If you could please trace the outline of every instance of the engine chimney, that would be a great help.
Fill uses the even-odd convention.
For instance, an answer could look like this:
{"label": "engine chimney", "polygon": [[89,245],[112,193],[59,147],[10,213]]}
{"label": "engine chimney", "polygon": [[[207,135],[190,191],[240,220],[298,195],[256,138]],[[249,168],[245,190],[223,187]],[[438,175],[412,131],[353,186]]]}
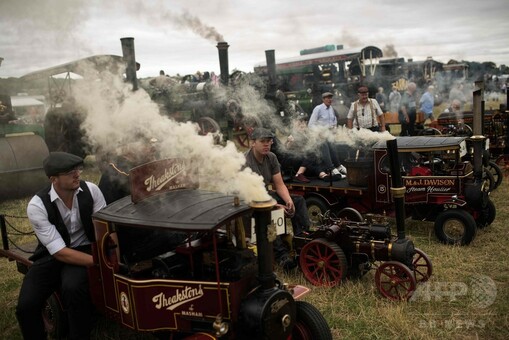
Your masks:
{"label": "engine chimney", "polygon": [[221,81],[223,85],[228,86],[229,72],[228,52],[228,48],[229,46],[227,42],[218,42],[217,46],[219,55],[220,71]]}
{"label": "engine chimney", "polygon": [[405,240],[405,204],[404,197],[406,189],[403,184],[403,180],[401,175],[399,159],[398,154],[397,144],[397,140],[393,139],[386,142],[387,147],[387,151],[390,163],[391,175],[392,181],[392,185],[390,189],[395,203],[396,219],[397,234],[398,240]]}
{"label": "engine chimney", "polygon": [[277,84],[276,79],[276,70],[275,55],[275,51],[273,50],[267,50],[265,51],[266,57],[267,68],[269,83],[268,94],[274,96],[275,96],[276,88]]}
{"label": "engine chimney", "polygon": [[133,85],[133,91],[137,91],[138,87],[136,72],[135,50],[134,49],[134,38],[126,37],[121,39],[123,58],[126,64],[126,76],[127,80]]}
{"label": "engine chimney", "polygon": [[474,175],[477,180],[481,180],[483,171],[482,160],[483,151],[486,138],[483,134],[483,119],[484,105],[484,85],[483,81],[475,81],[475,89],[473,93],[473,121],[472,126],[473,134],[470,139],[472,142],[474,153],[473,152],[474,160],[473,158]]}

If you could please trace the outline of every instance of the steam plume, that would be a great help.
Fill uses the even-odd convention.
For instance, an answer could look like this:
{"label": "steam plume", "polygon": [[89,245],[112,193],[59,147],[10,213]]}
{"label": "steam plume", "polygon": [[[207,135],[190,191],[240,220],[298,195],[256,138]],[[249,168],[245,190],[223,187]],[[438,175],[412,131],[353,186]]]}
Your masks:
{"label": "steam plume", "polygon": [[83,126],[90,142],[104,153],[117,154],[119,149],[124,145],[138,142],[140,138],[146,141],[151,138],[157,138],[159,142],[159,150],[162,158],[170,158],[177,157],[191,159],[194,167],[198,170],[201,187],[226,193],[238,192],[241,198],[248,201],[255,200],[265,200],[269,198],[264,186],[262,177],[254,173],[248,168],[242,169],[245,162],[244,155],[238,151],[233,143],[229,142],[225,146],[215,145],[212,136],[199,136],[197,125],[191,122],[181,123],[160,115],[158,107],[142,89],[132,93],[131,86],[125,83],[121,77],[107,73],[101,75],[101,81],[91,80],[86,75],[75,91],[78,104],[85,108],[88,113]]}

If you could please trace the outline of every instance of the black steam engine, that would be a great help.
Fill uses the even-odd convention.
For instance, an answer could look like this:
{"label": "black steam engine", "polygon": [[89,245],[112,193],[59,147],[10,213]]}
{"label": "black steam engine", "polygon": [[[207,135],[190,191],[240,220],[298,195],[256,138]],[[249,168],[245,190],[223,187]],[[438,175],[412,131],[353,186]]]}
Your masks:
{"label": "black steam engine", "polygon": [[[393,191],[396,207],[397,237],[392,237],[391,229],[385,217],[378,215],[368,215],[365,221],[353,221],[346,218],[338,218],[326,216],[322,225],[308,235],[299,235],[294,237],[293,244],[299,258],[299,265],[304,275],[309,282],[317,286],[335,286],[339,284],[346,278],[355,278],[363,276],[371,268],[376,267],[375,280],[378,289],[383,296],[393,300],[407,300],[416,289],[417,283],[427,281],[432,273],[432,265],[428,256],[422,251],[414,246],[413,242],[405,237],[404,222],[405,215],[404,208],[404,191],[398,165],[396,144],[396,140],[388,141],[388,151],[396,165],[391,167],[393,175]],[[357,213],[350,216],[361,216]]]}

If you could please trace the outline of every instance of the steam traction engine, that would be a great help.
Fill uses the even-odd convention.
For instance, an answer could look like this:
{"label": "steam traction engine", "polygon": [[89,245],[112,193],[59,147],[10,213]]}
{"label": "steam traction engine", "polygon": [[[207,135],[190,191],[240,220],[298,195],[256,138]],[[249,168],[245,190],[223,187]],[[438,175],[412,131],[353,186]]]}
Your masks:
{"label": "steam traction engine", "polygon": [[[405,191],[398,165],[397,148],[396,140],[387,141],[387,147],[391,164],[391,170],[394,175],[392,191],[396,208],[397,238],[392,237],[390,228],[384,217],[369,215],[365,221],[353,221],[346,219],[327,217],[322,225],[315,231],[308,235],[299,235],[293,238],[294,247],[299,255],[299,263],[304,275],[308,281],[314,285],[336,286],[347,277],[362,277],[372,266],[376,266],[375,282],[381,294],[386,297],[393,300],[407,300],[416,289],[417,283],[427,281],[432,273],[432,265],[428,256],[422,251],[414,246],[413,242],[405,237],[404,224],[405,215],[404,206],[404,197]],[[352,208],[349,216],[362,216]]]}
{"label": "steam traction engine", "polygon": [[375,265],[376,268],[375,281],[378,289],[383,296],[393,300],[407,300],[415,290],[417,283],[427,281],[432,273],[432,265],[430,259],[422,250],[415,248],[413,242],[405,238],[395,240],[391,235],[391,230],[386,221],[376,221],[375,217],[369,216],[367,220],[362,222],[351,221],[344,219],[328,217],[323,225],[310,235],[304,237],[300,236],[294,237],[294,245],[299,254],[299,265],[306,279],[312,284],[318,286],[337,286],[345,277],[357,278],[362,276]]}

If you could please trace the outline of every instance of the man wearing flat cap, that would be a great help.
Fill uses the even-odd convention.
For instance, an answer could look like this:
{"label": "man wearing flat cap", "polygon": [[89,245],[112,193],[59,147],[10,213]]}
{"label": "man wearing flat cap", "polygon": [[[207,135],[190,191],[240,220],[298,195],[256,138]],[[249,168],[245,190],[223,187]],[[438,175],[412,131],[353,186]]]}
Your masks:
{"label": "man wearing flat cap", "polygon": [[103,195],[95,184],[79,180],[83,167],[83,159],[75,155],[63,152],[53,152],[43,161],[43,168],[51,183],[35,195],[28,204],[27,212],[30,223],[39,241],[38,247],[30,259],[33,263],[23,280],[16,309],[16,314],[24,339],[46,339],[42,313],[45,302],[53,292],[59,290],[63,308],[67,311],[68,319],[69,339],[89,339],[92,323],[92,304],[89,292],[87,267],[92,266],[91,243],[95,240],[91,215],[106,205]]}
{"label": "man wearing flat cap", "polygon": [[378,132],[385,132],[385,123],[383,111],[376,99],[368,98],[368,89],[365,85],[358,88],[358,100],[351,104],[350,109],[347,115],[347,129],[357,128],[358,129],[363,128]]}
{"label": "man wearing flat cap", "polygon": [[333,108],[331,105],[332,103],[333,94],[330,92],[326,92],[322,94],[322,104],[318,105],[314,108],[310,118],[308,122],[308,127],[320,126],[324,126],[330,128],[335,128],[337,125],[337,117]]}
{"label": "man wearing flat cap", "polygon": [[[278,204],[285,209],[285,214],[291,218],[293,228],[295,234],[300,234],[301,232],[309,230],[310,222],[305,201],[302,196],[294,195],[290,195],[288,189],[284,183],[281,173],[280,166],[276,155],[271,151],[274,135],[271,131],[264,128],[256,128],[250,136],[251,144],[251,148],[245,153],[246,161],[246,165],[252,169],[252,171],[262,176],[266,187],[271,183],[275,189],[275,193],[269,190],[269,194],[276,200]],[[274,243],[275,260],[287,271],[297,265],[290,259],[287,251],[279,238]]]}
{"label": "man wearing flat cap", "polygon": [[[309,120],[308,125],[309,128],[327,128],[332,130],[336,128],[338,123],[337,120],[337,116],[335,111],[331,104],[332,104],[333,93],[329,92],[322,93],[322,99],[323,103],[315,107]],[[338,146],[326,139],[319,145],[319,153],[323,164],[327,168],[331,169],[333,175],[339,176],[339,178],[346,178],[346,168],[342,165],[338,155]],[[319,177],[325,180],[329,180],[329,175],[325,174],[325,176]]]}

